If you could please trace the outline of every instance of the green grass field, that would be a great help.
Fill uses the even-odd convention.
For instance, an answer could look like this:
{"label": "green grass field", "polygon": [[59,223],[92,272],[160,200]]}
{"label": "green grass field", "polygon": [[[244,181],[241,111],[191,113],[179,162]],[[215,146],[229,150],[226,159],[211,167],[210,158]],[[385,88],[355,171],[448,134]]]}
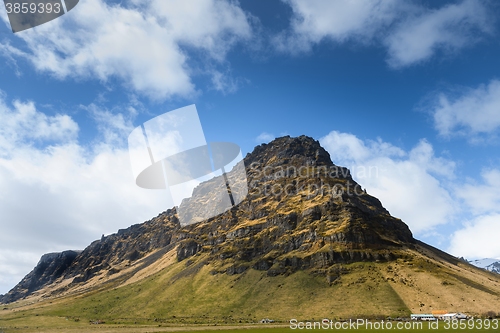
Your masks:
{"label": "green grass field", "polygon": [[[0,333],[21,332],[161,332],[213,330],[222,330],[226,332],[263,333],[306,332],[312,329],[291,329],[289,322],[292,317],[304,322],[317,322],[327,317],[338,323],[347,318],[369,318],[376,321],[387,318],[409,317],[412,312],[400,295],[411,305],[413,295],[425,297],[422,293],[416,294],[422,283],[431,283],[431,278],[443,271],[438,269],[434,275],[425,272],[425,279],[419,280],[419,271],[406,263],[401,260],[390,264],[366,262],[343,265],[345,272],[334,283],[329,284],[325,277],[302,271],[289,275],[268,276],[262,272],[250,269],[241,274],[233,275],[211,273],[220,267],[202,264],[203,256],[188,266],[183,262],[175,263],[149,276],[126,285],[107,285],[82,293],[44,299],[29,299],[2,306],[0,310]],[[423,322],[421,327],[398,328],[397,322],[393,322],[392,329],[388,330],[376,324],[372,328],[345,326],[329,329],[317,329],[313,331],[347,331],[368,332],[393,331],[416,332],[500,332],[497,326],[486,329],[452,327],[446,328],[443,323],[437,328],[429,327],[428,322]],[[471,287],[453,289],[457,284],[444,286],[435,279],[434,285],[445,289],[446,293],[429,296],[429,301],[449,297],[448,302],[458,302],[457,295],[465,297],[467,292],[474,294],[474,303],[487,302],[487,309],[495,309],[495,302],[488,302],[489,293],[483,293],[478,297],[481,289]],[[276,321],[274,327],[257,323],[264,318],[270,318]],[[399,284],[385,276],[395,276],[397,270]]]}
{"label": "green grass field", "polygon": [[209,274],[210,267],[204,265],[198,273],[186,278],[176,277],[184,264],[179,263],[162,272],[140,281],[126,286],[88,293],[80,296],[55,299],[51,301],[46,300],[26,307],[6,306],[6,310],[0,310],[0,323],[5,322],[20,326],[25,322],[35,322],[41,327],[63,323],[70,326],[78,326],[83,322],[102,320],[113,325],[196,324],[238,325],[255,323],[264,318],[285,322],[291,318],[318,320],[325,318],[339,319],[353,317],[384,318],[389,315],[393,317],[409,316],[410,311],[386,281],[357,283],[363,278],[364,269],[359,267],[369,264],[356,264],[348,276],[343,277],[346,286],[338,285],[329,286],[324,277],[314,277],[304,272],[299,272],[291,276],[268,277],[257,271],[251,270],[241,275]]}

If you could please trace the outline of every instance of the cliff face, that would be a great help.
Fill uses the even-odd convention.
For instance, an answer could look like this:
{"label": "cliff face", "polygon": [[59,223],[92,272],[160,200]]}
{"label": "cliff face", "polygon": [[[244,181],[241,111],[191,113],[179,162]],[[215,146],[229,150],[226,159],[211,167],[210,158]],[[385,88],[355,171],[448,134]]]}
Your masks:
{"label": "cliff face", "polygon": [[[390,216],[377,199],[367,194],[351,177],[348,170],[333,164],[328,153],[313,139],[303,136],[298,138],[282,137],[269,144],[256,147],[254,151],[245,157],[249,189],[249,195],[240,205],[226,213],[202,223],[190,225],[179,231],[178,259],[182,260],[199,251],[210,252],[210,261],[224,261],[220,272],[237,273],[250,268],[267,271],[268,275],[287,274],[299,269],[326,268],[336,263],[369,260],[393,260],[396,255],[393,250],[413,243],[412,233],[403,222]],[[191,201],[204,202],[209,194],[199,194],[195,191]]]}
{"label": "cliff face", "polygon": [[64,274],[74,261],[75,259],[81,251],[70,251],[72,250],[59,253],[51,253],[43,255],[35,268],[28,275],[24,277],[18,285],[8,293],[0,297],[0,302],[5,303],[9,303],[24,297],[41,288],[46,285],[51,284]]}
{"label": "cliff face", "polygon": [[[352,179],[348,169],[333,164],[328,153],[312,138],[302,136],[297,138],[283,137],[259,146],[243,160],[247,175],[249,194],[239,205],[220,215],[196,224],[181,227],[175,209],[171,209],[144,223],[135,225],[94,242],[80,253],[71,251],[43,256],[38,265],[13,289],[0,300],[5,303],[21,299],[46,286],[69,280],[69,286],[84,283],[103,270],[113,275],[115,267],[121,264],[134,262],[155,251],[176,248],[178,262],[200,253],[206,254],[206,263],[212,263],[215,268],[213,274],[239,274],[249,269],[266,271],[268,276],[290,274],[298,270],[316,270],[327,274],[328,268],[337,263],[346,263],[358,261],[390,261],[398,257],[398,249],[411,246],[414,242],[411,232],[402,221],[393,217],[384,209],[379,200],[369,195]],[[192,217],[196,217],[198,210],[212,200],[210,192],[204,190],[206,184],[201,184],[194,191],[192,198],[182,203]],[[228,178],[236,176],[229,172]]]}

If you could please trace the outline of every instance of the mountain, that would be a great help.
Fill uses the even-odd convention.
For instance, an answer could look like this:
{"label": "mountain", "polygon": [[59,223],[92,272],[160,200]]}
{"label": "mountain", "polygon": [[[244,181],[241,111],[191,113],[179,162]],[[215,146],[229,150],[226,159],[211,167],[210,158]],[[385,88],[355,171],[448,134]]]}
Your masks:
{"label": "mountain", "polygon": [[485,258],[485,259],[476,260],[470,261],[471,264],[477,267],[485,269],[492,272],[500,274],[500,260],[498,259]]}
{"label": "mountain", "polygon": [[[286,136],[256,147],[238,167],[245,166],[249,193],[241,203],[222,214],[197,223],[181,226],[175,207],[154,218],[95,241],[82,251],[47,256],[15,287],[0,300],[7,305],[0,316],[22,324],[28,318],[44,316],[54,321],[64,318],[104,319],[111,323],[134,323],[153,324],[159,322],[225,323],[255,322],[262,318],[285,320],[296,318],[409,316],[411,312],[426,313],[436,309],[479,314],[500,308],[500,284],[498,276],[480,269],[415,239],[405,223],[389,214],[378,199],[370,195],[352,178],[348,169],[333,164],[328,153],[314,139],[304,136],[293,138]],[[205,208],[215,205],[211,190],[221,179],[213,179],[196,187],[192,197],[183,201],[181,206],[193,220],[205,215]],[[228,172],[227,177],[233,185],[243,182],[236,173]]]}

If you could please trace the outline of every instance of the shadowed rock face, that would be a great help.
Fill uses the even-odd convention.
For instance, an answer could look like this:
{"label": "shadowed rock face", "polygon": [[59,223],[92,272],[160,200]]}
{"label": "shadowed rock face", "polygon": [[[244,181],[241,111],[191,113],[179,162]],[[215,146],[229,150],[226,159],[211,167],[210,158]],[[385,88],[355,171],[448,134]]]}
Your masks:
{"label": "shadowed rock face", "polygon": [[24,297],[46,285],[51,284],[65,273],[65,272],[71,265],[77,256],[82,251],[70,251],[72,250],[59,253],[51,253],[43,255],[34,270],[24,277],[22,281],[12,290],[8,294],[4,295],[0,299],[1,302],[8,303]]}
{"label": "shadowed rock face", "polygon": [[[297,138],[283,137],[257,147],[243,159],[246,170],[249,194],[240,204],[220,215],[198,223],[180,227],[175,207],[144,223],[135,225],[94,242],[80,253],[74,251],[45,255],[35,269],[24,278],[20,283],[0,300],[5,303],[20,299],[45,286],[72,278],[72,284],[83,283],[103,270],[110,270],[113,266],[126,261],[133,262],[156,250],[177,247],[177,260],[184,260],[199,253],[206,253],[206,262],[212,262],[218,268],[213,273],[239,274],[248,269],[266,271],[269,276],[292,273],[297,270],[326,269],[334,264],[359,261],[394,260],[398,255],[398,250],[415,242],[406,224],[390,215],[377,199],[369,195],[352,179],[348,169],[333,164],[328,153],[312,138],[302,136]],[[201,213],[197,211],[211,202],[210,192],[204,190],[208,184],[202,184],[194,190],[192,198],[182,203],[194,217]],[[233,173],[228,172],[227,178],[236,177]]]}

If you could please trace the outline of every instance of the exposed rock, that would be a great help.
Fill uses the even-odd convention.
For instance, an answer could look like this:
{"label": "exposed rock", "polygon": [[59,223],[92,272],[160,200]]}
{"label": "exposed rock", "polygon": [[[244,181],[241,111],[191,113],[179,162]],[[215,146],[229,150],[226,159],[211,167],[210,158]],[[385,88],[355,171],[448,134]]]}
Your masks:
{"label": "exposed rock", "polygon": [[59,253],[51,253],[43,255],[35,268],[28,275],[24,277],[18,285],[8,293],[0,298],[1,303],[8,303],[23,298],[46,285],[51,284],[64,274],[74,261],[77,256],[81,251],[70,251],[72,250]]}
{"label": "exposed rock", "polygon": [[196,241],[189,239],[188,240],[182,241],[180,243],[177,249],[177,258],[180,262],[181,261],[194,255],[201,249],[201,246]]}

